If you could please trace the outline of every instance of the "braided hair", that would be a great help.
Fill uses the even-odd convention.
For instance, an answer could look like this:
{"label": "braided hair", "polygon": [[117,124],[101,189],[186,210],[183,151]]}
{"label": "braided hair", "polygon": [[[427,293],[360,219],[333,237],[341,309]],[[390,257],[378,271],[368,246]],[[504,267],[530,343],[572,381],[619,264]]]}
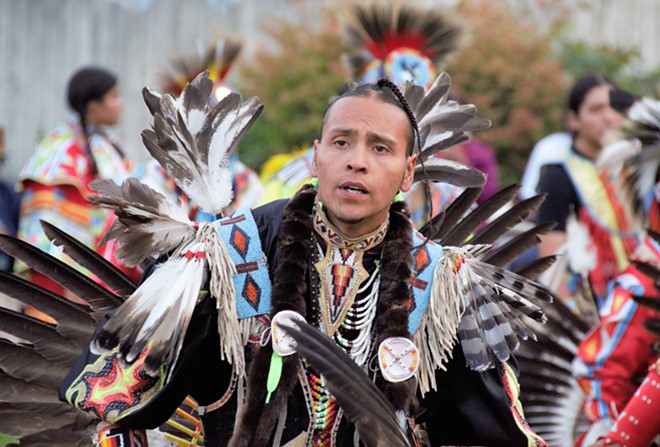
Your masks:
{"label": "braided hair", "polygon": [[84,150],[88,158],[91,173],[94,177],[98,175],[98,168],[91,149],[89,140],[87,116],[88,109],[88,105],[91,101],[100,100],[114,87],[117,85],[117,77],[107,70],[103,68],[90,66],[80,69],[74,73],[68,81],[67,94],[67,101],[70,108],[77,114],[82,130],[84,142]]}

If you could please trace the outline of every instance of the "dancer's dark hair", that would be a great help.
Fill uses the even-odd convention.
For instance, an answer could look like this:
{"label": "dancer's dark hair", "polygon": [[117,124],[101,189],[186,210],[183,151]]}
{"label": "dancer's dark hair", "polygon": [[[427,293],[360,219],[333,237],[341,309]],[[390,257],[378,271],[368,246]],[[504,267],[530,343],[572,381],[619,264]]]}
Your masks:
{"label": "dancer's dark hair", "polygon": [[86,153],[90,164],[90,171],[94,177],[98,174],[98,168],[89,143],[88,125],[86,117],[89,103],[93,101],[100,100],[114,87],[117,85],[117,77],[112,73],[104,68],[89,66],[80,69],[73,74],[68,81],[67,94],[67,101],[69,106],[78,116],[82,130],[84,139]]}

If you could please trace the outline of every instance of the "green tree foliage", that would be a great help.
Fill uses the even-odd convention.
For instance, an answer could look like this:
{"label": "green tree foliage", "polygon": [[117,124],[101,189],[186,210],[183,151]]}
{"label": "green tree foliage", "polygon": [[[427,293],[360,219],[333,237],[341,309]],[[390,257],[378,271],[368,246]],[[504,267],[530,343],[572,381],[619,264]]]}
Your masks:
{"label": "green tree foliage", "polygon": [[[660,69],[650,73],[642,73],[630,68],[637,59],[635,51],[569,41],[571,23],[561,1],[546,3],[544,7],[553,9],[541,12],[558,18],[542,30],[525,12],[515,12],[503,2],[493,2],[489,0],[463,0],[456,6],[456,15],[463,18],[467,33],[466,43],[450,60],[444,69],[451,74],[455,91],[467,101],[477,105],[481,115],[493,121],[491,129],[479,132],[476,136],[495,149],[500,166],[502,186],[519,180],[532,147],[540,138],[561,128],[562,108],[566,92],[574,78],[588,71],[597,71],[610,75],[624,87],[635,93],[656,95]],[[266,47],[258,52],[247,65],[243,65],[240,75],[242,94],[259,96],[265,105],[264,113],[247,135],[240,148],[242,160],[257,170],[272,154],[289,152],[310,144],[318,135],[321,118],[328,101],[347,80],[348,74],[340,59],[345,50],[340,33],[340,25],[336,11],[324,10],[316,18],[295,23],[284,20],[270,20],[267,30]]]}
{"label": "green tree foliage", "polygon": [[451,75],[457,92],[469,102],[476,104],[481,115],[491,120],[493,124],[490,129],[480,132],[475,136],[494,148],[500,165],[501,183],[505,185],[519,180],[534,143],[544,136],[560,128],[564,82],[562,66],[553,56],[552,46],[548,37],[538,32],[532,24],[516,16],[506,5],[485,0],[460,2],[457,10],[467,24],[469,35],[468,43],[451,59],[446,68]]}
{"label": "green tree foliage", "polygon": [[642,60],[639,52],[635,49],[615,47],[608,45],[589,45],[583,42],[569,40],[566,34],[560,34],[556,39],[558,46],[558,53],[565,71],[573,77],[577,77],[584,73],[593,72],[601,73],[613,80],[621,87],[637,95],[645,95],[655,97],[660,96],[660,65],[653,70],[646,70],[642,68]]}
{"label": "green tree foliage", "polygon": [[341,42],[337,20],[333,14],[324,14],[325,21],[310,21],[296,24],[282,20],[271,21],[266,32],[270,45],[258,51],[250,65],[244,67],[241,73],[241,90],[244,95],[260,97],[265,107],[261,117],[247,134],[240,148],[241,157],[248,165],[258,168],[273,154],[288,152],[312,143],[319,134],[321,119],[330,97],[336,94],[347,79],[340,57],[345,50]]}

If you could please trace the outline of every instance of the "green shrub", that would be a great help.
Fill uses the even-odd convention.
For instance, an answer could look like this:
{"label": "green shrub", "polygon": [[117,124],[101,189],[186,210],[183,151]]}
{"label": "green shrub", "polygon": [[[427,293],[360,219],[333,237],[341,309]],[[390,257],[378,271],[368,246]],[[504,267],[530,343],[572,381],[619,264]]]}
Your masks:
{"label": "green shrub", "polygon": [[553,56],[552,44],[548,37],[537,32],[532,23],[516,16],[507,6],[485,0],[475,1],[463,1],[458,6],[458,12],[463,17],[469,32],[467,44],[451,59],[446,68],[452,77],[454,87],[467,101],[478,105],[480,114],[494,122],[490,129],[480,132],[476,136],[495,149],[500,167],[502,186],[519,180],[534,143],[544,136],[559,129],[562,112],[561,108],[564,89],[564,77],[561,65]]}
{"label": "green shrub", "polygon": [[[519,181],[532,147],[542,137],[560,129],[564,97],[574,78],[587,71],[598,71],[610,75],[624,87],[635,93],[644,93],[656,96],[660,70],[648,73],[636,69],[639,59],[634,51],[570,41],[571,24],[567,19],[562,1],[545,4],[546,11],[540,11],[558,19],[543,31],[524,13],[516,13],[503,3],[486,0],[463,0],[456,6],[456,15],[462,17],[467,31],[466,43],[448,62],[444,69],[451,75],[456,92],[479,108],[480,114],[493,122],[492,128],[475,135],[495,149],[500,166],[502,186]],[[249,64],[244,64],[239,77],[242,94],[259,96],[265,105],[264,113],[247,135],[240,147],[241,159],[256,170],[273,154],[288,152],[309,144],[318,137],[320,121],[328,100],[348,80],[348,73],[340,59],[344,51],[336,12],[329,9],[319,14],[324,20],[303,20],[297,24],[283,19],[272,20],[267,28],[268,46],[257,52]]]}
{"label": "green shrub", "polygon": [[273,154],[287,152],[312,143],[319,134],[321,119],[330,97],[336,94],[347,78],[339,56],[344,52],[339,35],[339,28],[334,15],[327,13],[325,22],[295,24],[281,20],[274,20],[267,28],[268,39],[274,45],[258,51],[250,65],[244,67],[241,73],[241,90],[244,95],[259,96],[265,107],[261,117],[247,134],[240,148],[241,159],[248,165],[258,168]]}

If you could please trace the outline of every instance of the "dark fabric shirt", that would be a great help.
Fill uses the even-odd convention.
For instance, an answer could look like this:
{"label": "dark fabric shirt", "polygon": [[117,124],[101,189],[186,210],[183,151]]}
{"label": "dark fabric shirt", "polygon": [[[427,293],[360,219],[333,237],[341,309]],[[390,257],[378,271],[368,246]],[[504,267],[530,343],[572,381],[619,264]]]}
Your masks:
{"label": "dark fabric shirt", "polygon": [[553,221],[558,222],[555,231],[566,232],[566,220],[571,212],[577,213],[582,206],[574,186],[563,164],[554,164],[545,166],[541,176],[537,189],[539,194],[547,193],[546,198],[539,208],[536,219],[538,224]]}
{"label": "dark fabric shirt", "polygon": [[[14,188],[12,184],[0,180],[0,234],[6,234],[11,236],[15,236],[17,232],[20,207],[20,197]],[[0,270],[9,272],[12,271],[13,259],[5,253],[0,250]]]}

